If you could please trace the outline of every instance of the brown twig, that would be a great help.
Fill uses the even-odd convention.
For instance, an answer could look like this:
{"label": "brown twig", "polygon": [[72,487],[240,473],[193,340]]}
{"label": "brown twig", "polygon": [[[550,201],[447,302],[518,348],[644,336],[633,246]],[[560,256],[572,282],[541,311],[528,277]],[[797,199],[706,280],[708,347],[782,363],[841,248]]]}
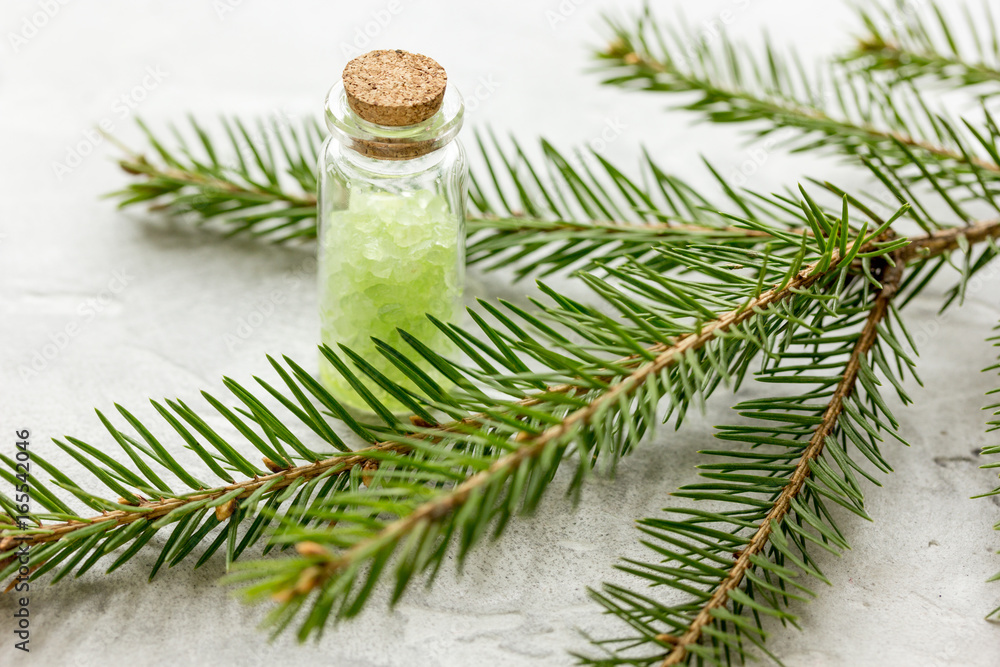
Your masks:
{"label": "brown twig", "polygon": [[976,223],[968,226],[951,228],[920,237],[915,238],[902,250],[901,257],[904,262],[914,259],[926,259],[944,254],[960,247],[960,238],[964,238],[968,245],[974,245],[992,239],[1000,239],[1000,220],[990,220]]}
{"label": "brown twig", "polygon": [[[658,234],[675,234],[684,232],[696,234],[740,236],[748,238],[774,238],[773,234],[760,230],[729,226],[713,227],[666,221],[631,222],[612,220],[593,220],[585,222],[574,222],[562,220],[548,220],[541,218],[528,218],[534,223],[547,229],[555,230],[578,231],[582,229],[595,229],[609,232],[624,231]],[[488,222],[498,222],[507,221],[518,222],[524,218],[518,211],[509,217],[492,214],[479,214],[473,219]],[[504,233],[536,232],[539,227],[525,226],[497,230]],[[811,229],[789,229],[788,233],[813,235]]]}

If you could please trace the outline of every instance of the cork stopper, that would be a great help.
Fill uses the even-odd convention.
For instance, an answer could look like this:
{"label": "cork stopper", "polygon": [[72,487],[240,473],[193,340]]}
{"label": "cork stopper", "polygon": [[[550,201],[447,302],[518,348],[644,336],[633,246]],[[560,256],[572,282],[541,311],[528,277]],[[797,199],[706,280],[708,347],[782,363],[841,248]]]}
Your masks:
{"label": "cork stopper", "polygon": [[447,80],[446,72],[437,62],[426,56],[401,50],[374,50],[352,60],[346,66],[342,75],[344,89],[349,106],[359,116],[369,122],[386,126],[405,126],[419,123],[431,117],[440,109],[444,96]]}

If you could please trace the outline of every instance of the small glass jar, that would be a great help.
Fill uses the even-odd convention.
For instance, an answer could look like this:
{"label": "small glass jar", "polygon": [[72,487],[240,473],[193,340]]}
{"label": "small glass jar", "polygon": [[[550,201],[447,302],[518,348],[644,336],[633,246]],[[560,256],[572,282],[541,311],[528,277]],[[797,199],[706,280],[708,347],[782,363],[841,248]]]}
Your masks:
{"label": "small glass jar", "polygon": [[[401,98],[389,98],[386,108],[374,109],[372,104],[357,104],[347,79],[350,63],[342,80],[331,88],[325,103],[326,123],[330,132],[320,155],[318,217],[319,233],[318,266],[321,341],[335,351],[359,377],[365,377],[345,356],[337,344],[346,346],[395,383],[416,389],[378,350],[373,337],[405,353],[411,350],[397,330],[404,330],[441,355],[453,353],[452,343],[427,316],[445,323],[461,321],[465,272],[465,220],[468,168],[464,151],[456,136],[462,125],[464,105],[460,93],[444,86],[437,109],[417,109],[418,115],[430,115],[412,124],[378,124],[365,119],[412,121],[414,113],[406,114],[406,105],[393,107]],[[320,378],[325,387],[342,403],[361,410],[371,409],[327,359],[320,354]],[[384,80],[393,74],[382,69],[365,73],[384,89],[405,90],[409,82]],[[365,382],[374,395],[394,412],[404,411],[404,406],[373,382]],[[443,385],[448,383],[427,364],[418,364],[422,370]],[[387,52],[393,59],[415,56],[402,51]]]}

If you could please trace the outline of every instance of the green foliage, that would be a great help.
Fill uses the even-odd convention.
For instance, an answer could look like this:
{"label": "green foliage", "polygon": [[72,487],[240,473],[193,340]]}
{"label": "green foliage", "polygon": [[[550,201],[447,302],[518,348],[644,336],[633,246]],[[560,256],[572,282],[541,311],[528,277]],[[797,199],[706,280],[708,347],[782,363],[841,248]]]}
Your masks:
{"label": "green foliage", "polygon": [[[534,273],[541,276],[569,268],[593,270],[600,264],[622,259],[641,261],[651,269],[662,272],[680,265],[669,254],[658,252],[666,246],[683,247],[692,243],[721,244],[742,248],[763,244],[773,237],[766,227],[759,229],[734,226],[733,214],[719,209],[702,193],[675,176],[665,173],[645,151],[638,176],[633,178],[595,152],[564,154],[544,139],[540,143],[542,160],[532,160],[514,138],[508,150],[490,133],[490,142],[476,137],[487,177],[473,175],[472,201],[479,215],[472,224],[474,230],[467,253],[471,263],[488,261],[487,270],[516,264],[518,278]],[[760,193],[736,194],[712,166],[705,164],[738,217],[778,226],[781,232],[800,233],[809,226],[801,210],[789,206],[788,197],[766,196]],[[494,169],[493,163],[503,165],[503,169]]]}
{"label": "green foliage", "polygon": [[[879,239],[884,226],[866,233],[871,220],[853,226],[844,207],[840,216],[819,209],[806,195],[794,215],[813,235],[731,215],[732,227],[767,239],[761,251],[726,245],[655,249],[676,271],[663,275],[635,258],[603,265],[607,278],[581,273],[602,308],[570,300],[542,283],[537,315],[503,301],[497,307],[483,301],[473,330],[436,322],[464,351],[470,362],[443,359],[407,335],[411,350],[398,350],[380,343],[380,351],[408,380],[406,386],[392,383],[348,349],[322,351],[352,385],[380,384],[413,410],[413,423],[400,419],[370,393],[362,391],[377,421],[358,420],[293,360],[270,361],[281,382],[273,384],[258,377],[256,390],[225,380],[235,406],[206,393],[209,410],[198,411],[180,400],[152,404],[176,440],[198,455],[212,477],[201,482],[175,460],[149,427],[119,405],[127,430],[98,415],[131,466],[74,437],[55,442],[96,478],[87,484],[76,482],[39,457],[55,484],[101,515],[84,524],[56,493],[36,482],[35,493],[45,511],[33,517],[46,528],[27,531],[38,541],[31,561],[37,578],[58,567],[55,578],[86,572],[102,557],[128,545],[108,569],[114,570],[148,545],[160,551],[151,575],[183,561],[204,543],[196,567],[224,546],[228,565],[267,534],[267,549],[305,542],[321,547],[295,558],[255,562],[235,570],[232,579],[255,581],[246,594],[281,599],[273,620],[282,629],[310,599],[299,636],[321,630],[329,616],[350,617],[361,608],[388,558],[396,553],[396,597],[400,596],[414,574],[437,569],[454,541],[461,558],[493,522],[498,535],[513,513],[533,509],[562,460],[575,461],[574,490],[602,460],[610,467],[637,444],[666,397],[679,423],[689,405],[702,402],[721,383],[737,385],[759,349],[769,358],[781,357],[786,337],[828,305],[813,296],[826,285],[843,291],[877,283],[870,269],[854,276],[852,266],[866,267],[907,242]],[[456,384],[446,392],[419,369],[430,364]],[[368,446],[353,453],[339,434],[344,426]],[[271,473],[239,452],[249,444]],[[228,424],[240,435],[229,439],[211,422]],[[152,543],[153,535],[170,526],[166,543]],[[183,491],[163,481],[172,475],[191,491]],[[1,575],[10,576],[18,564],[11,560]],[[276,400],[283,409],[277,414],[265,405]],[[104,496],[82,490],[104,485]],[[572,330],[585,342],[574,342],[565,332]],[[306,435],[324,445],[317,453]]]}
{"label": "green foliage", "polygon": [[961,5],[961,17],[957,20],[946,15],[947,10],[940,2],[914,3],[899,1],[858,11],[867,33],[859,38],[857,48],[844,59],[870,72],[886,70],[892,73],[889,83],[893,85],[929,77],[969,86],[981,86],[981,95],[988,96],[995,94],[1000,77],[1000,33],[989,2]]}
{"label": "green foliage", "polygon": [[788,605],[814,596],[808,577],[827,583],[812,554],[820,548],[838,555],[849,547],[831,509],[837,504],[865,520],[862,482],[879,483],[866,468],[866,461],[883,473],[892,470],[879,449],[887,434],[899,441],[898,425],[880,394],[877,369],[908,402],[901,382],[913,367],[901,318],[887,306],[888,295],[895,287],[899,273],[886,268],[882,288],[873,299],[867,283],[853,286],[801,316],[810,326],[787,338],[787,346],[756,374],[758,382],[792,385],[795,393],[744,401],[734,408],[748,423],[719,427],[718,438],[744,447],[704,451],[710,462],[701,465],[703,482],[684,486],[672,495],[710,503],[712,510],[694,506],[667,508],[664,516],[639,520],[649,560],[625,559],[618,568],[650,586],[673,588],[672,605],[622,585],[606,585],[591,595],[610,612],[628,622],[634,634],[596,643],[607,649],[610,657],[582,660],[592,664],[660,664],[673,664],[689,658],[714,664],[743,660],[751,646],[763,650],[764,628],[761,618],[770,617],[795,625],[795,616]]}
{"label": "green foliage", "polygon": [[[667,269],[672,262],[652,249],[660,245],[684,245],[696,237],[705,242],[750,247],[768,239],[767,233],[733,229],[731,219],[712,209],[705,196],[680,179],[664,172],[646,153],[640,180],[628,177],[625,171],[594,152],[565,154],[545,140],[540,141],[541,158],[534,160],[515,138],[507,148],[491,133],[476,135],[479,164],[472,174],[470,198],[474,209],[469,221],[468,262],[485,264],[486,271],[516,264],[518,276],[595,266],[593,259],[645,258],[655,269]],[[155,156],[134,153],[119,162],[124,170],[143,178],[112,194],[123,208],[144,204],[176,216],[189,216],[196,224],[224,231],[228,235],[249,235],[278,243],[315,238],[316,179],[304,166],[316,160],[322,133],[316,121],[306,121],[298,131],[289,123],[276,120],[248,124],[236,119],[222,121],[230,152],[255,156],[253,160],[224,160],[225,150],[192,118],[190,133],[197,138],[199,150],[190,149],[181,132],[171,127],[180,147],[174,151],[140,122]],[[784,214],[788,203],[759,196],[755,198],[733,198],[743,216],[782,222],[792,229],[802,221]],[[725,190],[728,186],[709,165],[712,174]],[[299,191],[288,191],[289,181],[298,185]],[[259,128],[256,134],[247,130],[248,125]]]}
{"label": "green foliage", "polygon": [[[882,451],[899,427],[881,392],[888,386],[907,404],[906,382],[916,378],[913,344],[900,311],[950,266],[958,279],[941,304],[961,303],[970,280],[999,253],[997,125],[986,108],[978,120],[945,117],[917,86],[930,79],[955,88],[993,83],[996,24],[975,25],[976,51],[959,50],[949,18],[935,6],[902,27],[881,28],[896,8],[861,11],[869,32],[859,51],[811,76],[802,61],[765,43],[762,54],[724,39],[718,47],[689,41],[693,31],[644,11],[631,21],[610,21],[613,44],[599,55],[609,84],[686,95],[685,107],[716,123],[746,123],[755,137],[794,128],[782,145],[797,152],[832,147],[870,173],[876,190],[852,194],[829,182],[774,194],[735,189],[711,167],[715,191],[703,192],[661,169],[647,152],[632,173],[589,151],[562,152],[544,140],[536,151],[487,131],[476,134],[468,258],[488,270],[512,266],[519,277],[564,273],[590,290],[587,300],[569,298],[556,283],[539,282],[530,307],[480,300],[466,327],[433,321],[462,354],[444,359],[404,331],[400,349],[377,340],[378,352],[400,372],[401,382],[389,380],[350,348],[320,350],[371,408],[364,417],[350,411],[293,359],[270,359],[272,377],[244,384],[225,378],[226,393],[192,406],[179,399],[153,402],[154,420],[117,406],[117,415],[99,414],[108,442],[94,445],[69,436],[55,441],[86,479],[38,456],[30,490],[41,510],[17,527],[15,500],[0,493],[0,576],[13,575],[17,542],[30,543],[32,578],[80,576],[108,557],[112,572],[145,549],[158,554],[150,575],[191,559],[198,568],[217,553],[246,597],[276,602],[267,622],[276,634],[294,626],[300,639],[320,635],[331,622],[359,614],[377,585],[389,585],[394,604],[416,579],[431,580],[452,555],[458,566],[486,535],[499,537],[515,516],[531,513],[564,463],[574,496],[595,469],[611,472],[656,422],[683,418],[720,388],[736,391],[750,375],[758,385],[782,385],[735,406],[741,420],[716,432],[724,444],[704,453],[700,480],[674,493],[693,502],[638,521],[643,555],[621,560],[633,585],[607,585],[591,594],[602,609],[624,621],[621,633],[594,639],[594,655],[577,656],[584,663],[602,665],[734,664],[765,654],[766,617],[794,626],[796,605],[815,594],[818,548],[841,555],[848,547],[841,517],[866,519],[864,490],[891,469]],[[189,131],[173,131],[174,149],[144,126],[150,153],[129,153],[120,165],[137,178],[115,195],[123,207],[144,203],[204,226],[278,242],[310,240],[316,228],[314,165],[324,133],[313,120],[301,125],[223,121],[224,143],[192,119]],[[376,386],[407,407],[408,415],[395,414],[368,390]],[[16,463],[4,457],[0,478],[16,483]],[[178,462],[178,446],[198,458],[195,468]],[[441,387],[422,368],[433,368],[451,383]],[[247,559],[247,549],[271,557]]]}
{"label": "green foliage", "polygon": [[172,125],[171,134],[178,147],[170,149],[140,119],[139,124],[156,158],[130,152],[119,163],[126,172],[143,177],[109,196],[117,198],[122,208],[146,202],[172,215],[192,217],[197,224],[214,223],[231,235],[246,233],[278,242],[315,237],[316,178],[315,166],[325,133],[316,120],[300,124],[280,119],[252,124],[224,117],[220,120],[228,142],[228,154],[194,118],[189,118],[191,139]]}
{"label": "green foliage", "polygon": [[685,93],[680,108],[691,110],[716,123],[751,123],[753,137],[764,137],[789,128],[789,136],[781,135],[778,144],[796,152],[835,149],[850,157],[873,158],[903,174],[908,183],[932,178],[955,190],[975,189],[976,195],[992,199],[994,183],[1000,176],[997,123],[991,112],[983,106],[984,122],[974,123],[965,118],[953,118],[914,85],[894,85],[864,69],[844,67],[833,63],[813,74],[794,51],[783,52],[766,40],[759,50],[723,37],[710,43],[689,37],[695,33],[682,20],[662,21],[648,8],[630,22],[608,19],[612,44],[597,55],[605,84],[660,93]]}

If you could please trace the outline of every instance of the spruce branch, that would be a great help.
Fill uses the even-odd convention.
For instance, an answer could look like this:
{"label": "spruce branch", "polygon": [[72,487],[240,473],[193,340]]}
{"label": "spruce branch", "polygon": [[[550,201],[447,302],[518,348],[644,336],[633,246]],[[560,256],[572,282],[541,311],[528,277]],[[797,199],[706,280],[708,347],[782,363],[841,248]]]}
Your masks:
{"label": "spruce branch", "polygon": [[[191,187],[221,194],[232,200],[245,196],[256,199],[262,204],[285,204],[297,208],[308,208],[317,206],[315,192],[305,192],[298,194],[279,187],[265,187],[248,180],[240,181],[234,178],[226,178],[232,171],[219,163],[214,173],[209,171],[201,172],[186,165],[181,167],[169,165],[181,164],[176,157],[169,158],[167,164],[158,166],[144,154],[135,152],[112,135],[104,135],[110,140],[127,156],[119,159],[118,163],[122,170],[135,176],[143,176],[148,180],[158,179],[178,187]],[[151,138],[149,129],[141,119],[136,121]],[[120,202],[122,207],[130,205],[132,201],[125,199]],[[242,121],[236,119],[232,122],[242,125]],[[125,193],[112,193],[112,196]]]}
{"label": "spruce branch", "polygon": [[871,76],[834,67],[821,77],[810,76],[794,52],[785,58],[767,43],[762,57],[724,37],[717,48],[698,42],[693,44],[669,25],[647,9],[629,24],[607,19],[612,38],[610,46],[596,54],[602,71],[608,72],[603,84],[663,93],[695,93],[698,98],[679,107],[697,112],[716,123],[765,122],[765,128],[752,131],[757,136],[766,136],[782,128],[792,128],[800,134],[780,142],[794,151],[817,150],[832,146],[850,157],[878,155],[883,161],[909,174],[910,181],[934,177],[957,187],[966,187],[968,179],[992,182],[1000,178],[996,126],[990,113],[984,109],[986,124],[975,125],[962,118],[952,119],[928,102],[922,92],[911,86],[889,87]]}
{"label": "spruce branch", "polygon": [[859,38],[856,49],[843,60],[871,72],[886,71],[892,74],[891,85],[927,77],[963,86],[990,85],[983,87],[983,96],[993,95],[1000,80],[1000,34],[989,3],[984,1],[979,9],[973,9],[967,4],[962,6],[962,19],[949,18],[939,2],[931,2],[921,7],[886,2],[871,9],[860,9],[860,17],[867,32]]}
{"label": "spruce branch", "polygon": [[118,199],[120,209],[144,202],[175,215],[193,215],[197,221],[224,220],[230,234],[248,233],[281,242],[315,236],[316,177],[315,166],[324,132],[315,121],[298,124],[279,119],[252,125],[238,118],[221,120],[228,139],[229,155],[220,149],[196,120],[190,116],[189,123],[199,148],[193,149],[183,134],[172,126],[172,133],[178,146],[169,150],[140,118],[137,122],[157,159],[135,151],[112,138],[124,155],[118,162],[123,171],[142,180],[109,195]]}
{"label": "spruce branch", "polygon": [[879,326],[889,312],[889,305],[901,282],[904,263],[902,257],[897,257],[880,277],[882,287],[878,292],[864,325],[855,343],[848,363],[807,446],[802,453],[787,483],[782,489],[752,536],[743,548],[725,577],[714,589],[710,598],[702,607],[681,637],[672,642],[673,647],[661,663],[663,667],[681,664],[687,655],[690,646],[701,639],[705,626],[717,621],[714,611],[732,604],[732,592],[738,589],[749,569],[754,567],[754,558],[763,554],[776,527],[783,522],[793,510],[792,503],[802,492],[808,479],[812,474],[814,462],[819,458],[844,409],[844,401],[853,391],[858,381],[863,359],[869,354],[879,334]]}
{"label": "spruce branch", "polygon": [[[290,577],[282,571],[277,582],[286,586],[266,586],[267,593],[285,605],[296,605],[335,576],[350,568],[356,568],[359,561],[372,559],[372,551],[394,548],[398,542],[414,531],[425,531],[428,524],[440,521],[460,511],[476,492],[486,487],[498,488],[523,464],[551,453],[553,447],[565,446],[568,439],[578,435],[578,430],[603,417],[646,384],[654,380],[666,369],[703,347],[711,341],[779,303],[803,292],[819,280],[841,269],[839,252],[834,248],[829,256],[804,268],[782,286],[776,286],[753,298],[739,308],[725,313],[712,321],[701,323],[698,328],[671,345],[659,344],[647,349],[644,355],[627,358],[628,362],[650,359],[599,395],[538,434],[523,432],[516,438],[517,448],[494,462],[488,469],[476,473],[448,491],[416,507],[413,511],[386,525],[377,533],[341,553],[311,549],[303,564],[312,569],[306,586],[302,586],[302,577]],[[558,387],[554,391],[565,391],[569,387]],[[251,567],[250,574],[255,574],[255,568]]]}
{"label": "spruce branch", "polygon": [[[884,473],[891,469],[878,450],[879,432],[886,432],[898,440],[897,423],[878,394],[876,369],[891,383],[904,402],[910,402],[901,385],[904,369],[914,370],[899,336],[906,331],[893,301],[907,281],[934,257],[943,257],[958,248],[969,254],[963,227],[917,237],[880,260],[880,266],[872,269],[879,286],[871,295],[857,287],[842,294],[827,313],[831,321],[814,320],[815,332],[792,338],[794,344],[774,364],[758,373],[760,381],[816,384],[819,388],[802,394],[746,401],[736,408],[757,424],[720,427],[718,437],[748,445],[742,450],[705,452],[721,462],[700,466],[707,483],[687,485],[674,495],[728,506],[727,511],[681,508],[664,510],[682,518],[650,518],[639,521],[647,545],[658,559],[648,563],[629,558],[618,568],[655,586],[668,586],[687,598],[669,605],[619,585],[608,584],[591,594],[607,611],[620,617],[636,631],[632,636],[594,641],[611,654],[603,658],[579,656],[584,663],[597,665],[722,664],[748,660],[749,645],[767,653],[760,617],[771,616],[795,624],[794,615],[784,607],[815,594],[796,579],[796,571],[824,580],[807,547],[816,546],[838,553],[848,546],[824,503],[831,501],[866,519],[859,477],[877,481],[850,457],[852,447]],[[970,238],[987,245],[1000,233],[1000,223],[993,221],[975,225]],[[652,653],[638,654],[639,647],[654,649]],[[835,369],[837,375],[826,375],[821,369]],[[899,370],[892,370],[894,356]]]}
{"label": "spruce branch", "polygon": [[[332,474],[349,474],[352,469],[379,464],[378,454],[391,452],[406,454],[413,446],[396,441],[382,441],[373,445],[309,463],[278,470],[266,475],[256,475],[250,479],[181,496],[167,497],[152,501],[144,500],[120,510],[103,510],[100,515],[84,518],[74,518],[60,523],[40,525],[28,532],[12,533],[0,539],[0,556],[21,545],[29,549],[40,545],[70,538],[75,531],[90,530],[93,525],[107,524],[107,528],[125,525],[141,519],[148,521],[162,517],[189,504],[205,504],[212,508],[215,501],[224,498],[237,504],[264,488],[271,492],[279,491],[301,480],[309,480]],[[416,440],[429,439],[443,433],[463,433],[467,428],[488,420],[489,415],[481,413],[440,424],[430,425],[418,418],[413,418],[414,424],[423,424],[423,429],[407,437]],[[561,394],[570,395],[580,392],[582,388],[576,384],[563,384],[549,388],[516,402],[517,406],[528,408],[542,404]],[[635,365],[644,358],[638,354],[616,360],[613,365],[627,368]],[[0,569],[10,564],[11,554],[7,560],[0,560]],[[659,344],[648,348],[650,352],[657,351],[665,346]],[[267,467],[277,467],[275,463],[266,458]],[[5,459],[10,468],[15,468],[15,464]],[[119,499],[120,504],[127,504],[124,499]]]}
{"label": "spruce branch", "polygon": [[[95,516],[69,520],[59,523],[41,525],[29,534],[14,534],[0,539],[0,554],[21,545],[31,548],[48,543],[72,538],[75,531],[91,530],[94,525],[108,524],[105,529],[126,525],[141,519],[149,521],[163,517],[174,511],[194,503],[203,504],[209,507],[223,507],[213,502],[224,498],[237,504],[265,487],[271,491],[281,490],[300,480],[310,480],[332,472],[337,474],[348,473],[352,468],[378,461],[365,453],[384,451],[401,451],[405,449],[402,445],[392,442],[381,442],[374,446],[362,449],[348,455],[335,456],[304,465],[295,466],[266,475],[261,475],[235,483],[182,496],[162,498],[154,501],[142,500],[125,510],[106,510]],[[0,569],[9,563],[0,560]]]}
{"label": "spruce branch", "polygon": [[[39,485],[34,489],[47,514],[38,514],[38,528],[4,531],[3,536],[36,540],[31,563],[37,577],[59,566],[58,579],[75,569],[81,572],[131,540],[132,544],[110,567],[115,569],[145,546],[159,529],[176,523],[155,565],[179,563],[218,526],[228,523],[201,557],[199,564],[225,544],[228,564],[263,535],[267,524],[279,521],[267,544],[321,543],[360,557],[323,588],[300,632],[307,634],[322,627],[338,599],[337,617],[356,614],[371,590],[358,581],[361,564],[379,564],[392,553],[408,526],[407,543],[427,546],[412,552],[412,567],[396,575],[400,595],[413,572],[439,565],[451,534],[462,534],[463,552],[476,542],[488,520],[499,515],[503,524],[518,506],[531,509],[564,456],[572,454],[580,468],[575,484],[598,459],[614,460],[630,451],[655,416],[657,403],[666,396],[679,417],[689,403],[702,400],[722,381],[741,377],[757,350],[772,346],[766,331],[798,329],[822,303],[813,290],[819,281],[856,274],[877,257],[901,248],[906,242],[880,239],[892,219],[856,237],[844,206],[840,216],[821,210],[806,195],[798,207],[814,234],[796,234],[749,219],[732,221],[769,233],[767,253],[723,246],[660,249],[682,271],[704,275],[702,280],[659,274],[638,261],[608,268],[618,287],[589,273],[581,275],[600,298],[626,316],[622,322],[543,287],[555,304],[538,304],[551,324],[508,303],[508,315],[482,304],[506,328],[503,332],[477,318],[478,335],[441,325],[474,360],[473,366],[447,361],[408,339],[416,357],[384,346],[379,350],[402,371],[412,386],[395,385],[345,348],[355,372],[327,347],[322,352],[352,384],[379,382],[414,409],[414,424],[399,421],[371,394],[364,396],[384,425],[358,423],[295,362],[271,363],[288,388],[281,392],[259,378],[260,386],[321,439],[338,448],[347,449],[320,411],[321,407],[375,447],[345,454],[349,469],[332,457],[315,454],[254,394],[229,379],[225,384],[242,405],[234,411],[206,393],[210,406],[260,452],[273,475],[262,472],[190,407],[179,401],[153,405],[170,426],[226,485],[205,485],[177,464],[144,425],[124,409],[118,409],[139,437],[129,435],[101,417],[107,429],[138,469],[133,470],[72,437],[59,445],[122,498],[117,501],[93,495],[39,458],[55,483],[101,513],[90,522],[68,512],[56,496]],[[232,576],[265,579],[248,591],[288,597],[278,609],[278,627],[288,624],[302,600],[288,590],[309,592],[325,579],[308,558],[248,564]],[[451,378],[457,390],[445,393],[417,368],[418,357]],[[153,472],[151,464],[163,466],[195,490],[178,495]],[[567,340],[550,325],[567,326],[590,341],[586,347]],[[459,426],[438,428],[432,410],[455,416]],[[254,480],[238,484],[218,462],[248,474]],[[752,272],[745,276],[724,268],[737,259]],[[479,386],[510,395],[513,403],[486,395]],[[61,521],[56,539],[45,539],[51,520]],[[522,359],[544,364],[548,372],[530,372]],[[156,515],[128,521],[114,511]],[[594,353],[626,352],[610,362]],[[239,540],[236,526],[251,522],[250,530]],[[499,496],[509,476],[515,490]],[[296,467],[296,457],[319,463]],[[692,298],[702,314],[692,320]],[[479,417],[466,419],[472,407],[479,408]],[[196,435],[217,451],[212,455]]]}
{"label": "spruce branch", "polygon": [[[403,549],[394,600],[398,598],[413,573],[427,568],[429,554],[442,554],[447,542],[439,542],[440,535],[461,534],[462,556],[477,540],[486,524],[500,512],[500,526],[504,526],[513,506],[520,503],[533,508],[545,485],[516,479],[522,472],[532,479],[550,479],[570,444],[584,445],[607,425],[609,417],[623,419],[637,394],[642,398],[632,412],[647,422],[646,411],[653,409],[661,396],[676,392],[664,372],[683,363],[695,369],[694,377],[706,378],[707,372],[696,368],[701,362],[693,355],[724,334],[734,332],[752,319],[783,312],[776,307],[784,300],[805,300],[815,282],[848,270],[858,252],[883,245],[881,241],[871,240],[865,245],[860,238],[853,245],[849,256],[840,256],[838,247],[832,242],[818,260],[800,271],[795,264],[780,285],[752,296],[738,307],[701,324],[654,355],[661,344],[640,354],[646,363],[625,375],[588,401],[537,433],[524,432],[513,440],[517,448],[457,485],[399,513],[396,520],[384,523],[344,551],[329,550],[323,542],[338,544],[337,530],[284,533],[279,539],[299,541],[301,558],[266,564],[250,563],[237,568],[230,581],[253,582],[246,594],[253,599],[269,597],[279,602],[269,621],[279,630],[287,626],[311,597],[298,637],[303,638],[322,629],[331,613],[337,618],[353,616],[361,608],[375,580],[397,548]],[[355,590],[355,580],[366,562],[372,569],[366,583]],[[832,238],[848,230],[846,218],[832,231]],[[897,243],[884,246],[884,253],[902,246]],[[629,441],[633,442],[638,432],[628,427]],[[797,322],[793,307],[785,317]],[[323,517],[340,515],[325,513]]]}
{"label": "spruce branch", "polygon": [[[709,206],[707,197],[679,179],[665,173],[646,153],[640,165],[641,183],[594,152],[562,153],[547,141],[541,140],[542,160],[529,159],[527,150],[511,137],[508,148],[492,132],[475,137],[482,169],[473,169],[467,258],[470,263],[483,263],[487,270],[516,264],[518,278],[536,272],[542,275],[563,269],[594,268],[597,262],[642,257],[657,263],[658,270],[670,268],[665,257],[650,250],[657,245],[683,244],[696,240],[750,248],[773,237],[766,230],[732,226],[732,221]],[[315,122],[307,122],[295,133],[293,126],[276,121],[256,123],[261,128],[255,136],[246,129],[254,124],[235,119],[223,123],[230,141],[228,146],[220,146],[193,118],[190,131],[200,142],[201,152],[191,149],[180,131],[174,130],[176,150],[140,123],[154,156],[119,146],[126,156],[118,161],[123,170],[139,179],[112,195],[122,208],[147,203],[154,209],[193,218],[195,224],[222,229],[229,235],[248,235],[278,243],[315,239],[316,180],[307,169],[319,150],[320,130]],[[759,194],[737,195],[709,164],[712,175],[745,217],[762,218],[802,231],[800,218],[782,221],[784,204]],[[258,160],[225,162],[225,153],[265,156]]]}
{"label": "spruce branch", "polygon": [[[506,507],[519,498],[513,488],[504,488],[518,470],[526,467],[533,473],[549,479],[570,442],[610,411],[659,376],[666,369],[690,357],[690,353],[704,348],[708,343],[787,300],[804,295],[814,285],[844,271],[858,251],[872,247],[855,245],[850,258],[842,258],[837,248],[831,248],[829,255],[801,270],[793,278],[758,295],[736,309],[705,322],[670,345],[659,344],[647,349],[646,362],[538,434],[523,433],[515,438],[516,448],[445,492],[433,496],[341,552],[323,545],[330,535],[315,531],[298,534],[300,558],[263,566],[253,562],[237,568],[230,581],[252,583],[247,594],[253,599],[268,597],[279,603],[270,620],[278,630],[288,625],[312,595],[313,599],[299,633],[300,639],[322,629],[326,616],[333,613],[337,618],[351,616],[359,610],[372,584],[393,553],[402,547],[404,563],[412,554],[422,550],[426,534],[465,532],[451,524],[476,515],[476,527],[462,537],[462,555],[477,541],[478,535],[497,507]],[[949,232],[941,243],[928,237],[892,245],[893,253],[883,269],[877,269],[881,282],[875,307],[845,373],[847,378],[837,391],[826,419],[835,420],[858,374],[859,355],[869,351],[875,340],[868,338],[886,315],[890,296],[896,291],[906,261],[918,254],[943,253],[956,235]],[[361,590],[352,592],[350,584],[365,563],[371,564],[375,571]],[[397,583],[395,599],[418,564],[409,562]],[[803,468],[822,451],[821,445],[803,459]],[[826,438],[829,426],[818,429],[816,438]],[[803,483],[797,474],[793,479],[798,488]],[[531,495],[529,506],[538,501]]]}

